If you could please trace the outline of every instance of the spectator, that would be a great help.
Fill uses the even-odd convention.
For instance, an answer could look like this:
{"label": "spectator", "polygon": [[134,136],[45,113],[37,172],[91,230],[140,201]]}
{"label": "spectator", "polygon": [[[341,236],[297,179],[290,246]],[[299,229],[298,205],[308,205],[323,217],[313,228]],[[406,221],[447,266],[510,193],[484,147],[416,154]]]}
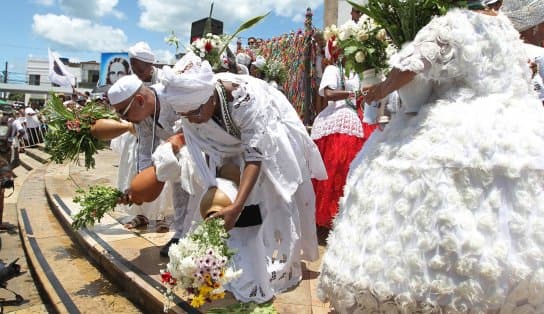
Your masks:
{"label": "spectator", "polygon": [[0,196],[1,200],[0,205],[0,230],[9,230],[13,226],[9,224],[4,224],[3,219],[4,202],[4,198],[5,188],[9,188],[9,187],[13,188],[13,179],[14,175],[11,169],[7,160],[1,157],[0,158]]}
{"label": "spectator", "polygon": [[37,113],[31,106],[24,109],[25,116],[27,139],[26,145],[34,145],[43,142],[43,138],[42,133],[40,129],[41,124],[38,118]]}

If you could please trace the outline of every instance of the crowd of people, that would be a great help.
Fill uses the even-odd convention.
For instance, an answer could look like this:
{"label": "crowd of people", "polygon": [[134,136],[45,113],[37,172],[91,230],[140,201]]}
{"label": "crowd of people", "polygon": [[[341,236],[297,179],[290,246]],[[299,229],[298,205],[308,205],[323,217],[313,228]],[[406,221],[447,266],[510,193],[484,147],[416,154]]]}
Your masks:
{"label": "crowd of people", "polygon": [[[162,218],[173,211],[175,235],[159,252],[168,258],[169,247],[188,232],[192,221],[202,219],[198,210],[201,195],[211,187],[221,187],[223,180],[217,180],[225,166],[238,169],[237,191],[231,205],[211,214],[207,219],[222,218],[230,235],[229,246],[237,250],[233,264],[244,273],[226,287],[239,301],[263,303],[299,283],[302,278],[302,260],[312,261],[318,258],[317,227],[329,233],[318,285],[319,297],[340,313],[365,313],[391,310],[408,312],[434,311],[483,312],[528,305],[544,311],[543,193],[544,125],[544,92],[539,64],[544,57],[544,48],[524,44],[509,18],[500,12],[501,0],[469,1],[470,9],[453,9],[421,28],[414,40],[390,58],[391,72],[374,84],[364,83],[357,73],[345,73],[341,52],[322,42],[327,66],[320,72],[319,95],[325,99],[309,133],[283,92],[262,79],[267,60],[258,54],[259,39],[251,37],[245,49],[239,41],[234,61],[226,55],[225,68],[214,72],[210,63],[189,51],[172,67],[156,68],[154,55],[147,43],[139,42],[128,50],[133,74],[120,77],[109,90],[106,98],[121,118],[136,124],[136,135],[126,133],[112,142],[120,154],[119,188],[126,191],[122,201],[135,217],[126,223],[125,228],[145,228],[155,218],[159,232],[170,228]],[[134,204],[129,182],[136,174],[152,167],[158,181],[167,183],[160,196],[152,203]],[[530,28],[544,21],[544,11],[538,6],[527,13],[537,16],[526,20]],[[393,112],[387,126],[378,125],[385,106]],[[362,15],[355,8],[351,13],[355,23]],[[227,64],[236,62],[235,71]]]}

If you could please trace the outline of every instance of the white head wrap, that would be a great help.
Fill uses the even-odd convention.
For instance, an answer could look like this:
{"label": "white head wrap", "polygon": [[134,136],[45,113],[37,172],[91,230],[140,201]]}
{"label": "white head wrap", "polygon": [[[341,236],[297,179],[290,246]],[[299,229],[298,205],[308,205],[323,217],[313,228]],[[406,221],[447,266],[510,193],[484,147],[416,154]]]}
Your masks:
{"label": "white head wrap", "polygon": [[247,75],[249,75],[250,74],[248,69],[245,65],[241,64],[237,64],[238,74]]}
{"label": "white head wrap", "polygon": [[257,56],[256,59],[252,64],[260,70],[263,70],[265,65],[266,65],[266,60],[265,58],[261,56]]}
{"label": "white head wrap", "polygon": [[192,52],[188,52],[185,56],[180,59],[173,68],[166,66],[162,68],[161,81],[165,88],[164,96],[167,102],[172,105],[175,111],[184,113],[196,109],[207,101],[214,91],[216,80],[211,66],[208,61],[203,61]]}
{"label": "white head wrap", "polygon": [[129,58],[133,58],[148,63],[154,63],[155,61],[155,56],[151,50],[148,44],[144,42],[139,42],[129,48],[128,50]]}
{"label": "white head wrap", "polygon": [[531,28],[544,22],[544,1],[540,0],[504,0],[502,11],[511,21],[516,29],[521,32]]}
{"label": "white head wrap", "polygon": [[111,87],[108,91],[108,98],[111,105],[115,105],[120,103],[128,99],[137,92],[143,83],[134,73],[130,75],[126,75],[117,80]]}
{"label": "white head wrap", "polygon": [[249,66],[251,62],[251,58],[248,54],[244,53],[238,53],[236,56],[236,63],[245,65],[246,67]]}
{"label": "white head wrap", "polygon": [[482,4],[486,6],[491,5],[498,2],[499,1],[501,0],[483,0],[482,3]]}

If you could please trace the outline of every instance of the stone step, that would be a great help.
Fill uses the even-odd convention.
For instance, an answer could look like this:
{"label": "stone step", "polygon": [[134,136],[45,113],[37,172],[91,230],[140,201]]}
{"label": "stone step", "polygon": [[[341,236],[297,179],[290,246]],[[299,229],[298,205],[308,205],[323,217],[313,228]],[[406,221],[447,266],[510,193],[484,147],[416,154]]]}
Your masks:
{"label": "stone step", "polygon": [[[110,281],[89,261],[88,256],[79,247],[75,246],[72,240],[53,214],[45,194],[45,180],[44,175],[46,170],[42,167],[31,172],[28,176],[19,194],[17,206],[22,241],[36,279],[39,283],[47,300],[46,305],[50,305],[56,313],[137,313],[142,312],[126,298],[126,294]],[[66,191],[71,187],[65,187]]]}
{"label": "stone step", "polygon": [[41,163],[45,163],[49,162],[50,155],[45,152],[42,150],[36,147],[31,147],[33,148],[26,148],[25,150],[25,154]]}
{"label": "stone step", "polygon": [[43,167],[43,164],[35,159],[24,153],[19,154],[20,163],[22,164],[20,165],[29,171],[35,169],[37,169]]}
{"label": "stone step", "polygon": [[[102,270],[108,273],[109,277],[115,279],[116,283],[128,292],[128,297],[134,302],[139,304],[148,313],[159,313],[163,311],[164,289],[160,281],[160,270],[166,267],[167,260],[161,258],[159,254],[160,246],[151,239],[126,229],[115,219],[108,214],[94,227],[77,231],[71,229],[72,215],[79,211],[79,206],[71,201],[79,185],[83,188],[93,184],[112,185],[107,173],[101,172],[100,167],[111,167],[102,158],[103,163],[97,164],[98,169],[90,171],[80,168],[76,176],[70,171],[77,171],[78,167],[74,165],[62,165],[48,164],[45,176],[46,192],[50,200],[51,207],[60,222],[75,241],[89,254]],[[175,297],[174,301],[177,305],[171,309],[170,313],[201,313],[191,307],[179,297]],[[77,176],[79,180],[72,180]],[[101,175],[92,174],[96,172]]]}

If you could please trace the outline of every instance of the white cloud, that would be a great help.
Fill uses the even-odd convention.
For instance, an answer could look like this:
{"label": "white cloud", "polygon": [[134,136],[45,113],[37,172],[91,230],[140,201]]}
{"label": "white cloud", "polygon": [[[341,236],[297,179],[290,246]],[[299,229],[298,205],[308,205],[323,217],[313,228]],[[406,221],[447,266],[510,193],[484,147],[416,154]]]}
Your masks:
{"label": "white cloud", "polygon": [[79,17],[92,19],[102,17],[110,14],[118,18],[123,18],[124,14],[121,12],[114,9],[118,5],[118,0],[87,0],[83,1],[79,0],[60,0],[60,7],[69,15]]}
{"label": "white cloud", "polygon": [[176,60],[175,61],[175,56],[173,52],[166,50],[156,50],[154,51],[156,59],[158,63],[169,64],[174,64]]}
{"label": "white cloud", "polygon": [[55,4],[55,0],[34,0],[35,3],[39,5],[47,6],[51,6]]}
{"label": "white cloud", "polygon": [[[139,26],[145,29],[162,32],[166,33],[173,29],[177,31],[180,38],[189,38],[191,23],[196,20],[209,16],[210,1],[196,1],[190,5],[181,5],[179,0],[139,0],[138,3],[142,11],[139,22]],[[214,4],[214,10],[213,17],[223,21],[225,31],[232,30],[242,22],[252,17],[272,11],[277,15],[290,18],[296,22],[300,22],[304,20],[305,11],[308,6],[314,9],[323,4],[323,0],[231,0],[229,1],[216,1]],[[182,42],[188,42],[183,39]]]}
{"label": "white cloud", "polygon": [[94,23],[86,19],[72,18],[62,15],[45,14],[47,15],[33,15],[33,31],[51,42],[70,49],[80,51],[119,51],[124,49],[127,45],[127,38],[125,34],[122,30]]}

